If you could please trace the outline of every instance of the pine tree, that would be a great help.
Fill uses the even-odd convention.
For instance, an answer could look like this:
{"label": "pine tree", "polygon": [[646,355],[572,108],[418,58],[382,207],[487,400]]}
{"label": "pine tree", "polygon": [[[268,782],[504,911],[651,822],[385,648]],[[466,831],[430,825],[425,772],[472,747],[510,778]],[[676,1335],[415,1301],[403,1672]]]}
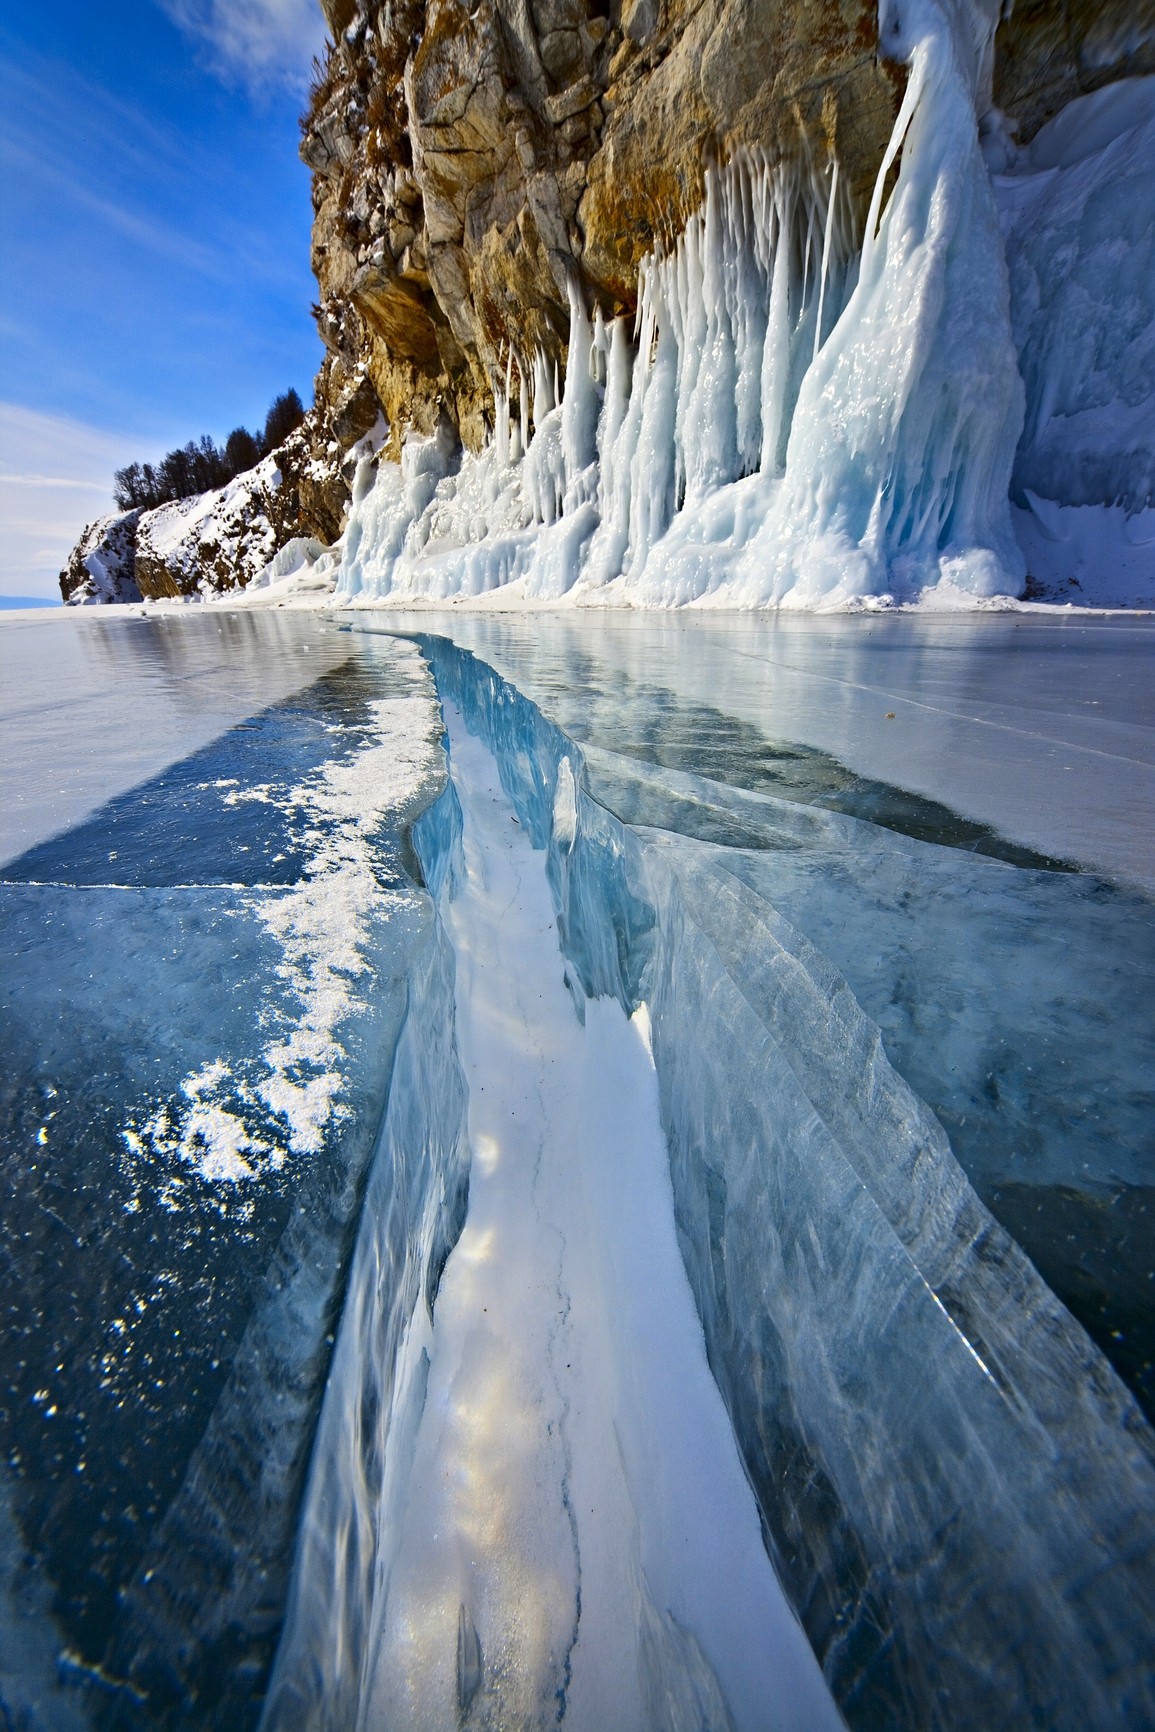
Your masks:
{"label": "pine tree", "polygon": [[113,497],[122,511],[138,508],[152,509],[164,503],[212,491],[260,463],[263,456],[276,449],[300,425],[305,413],[299,393],[292,388],[275,398],[268,411],[262,434],[253,434],[242,426],[233,429],[222,448],[207,434],[167,453],[156,466],[134,462],[114,472]]}
{"label": "pine tree", "polygon": [[275,449],[300,425],[305,413],[301,399],[294,387],[276,398],[270,407],[265,423],[263,444],[266,454]]}

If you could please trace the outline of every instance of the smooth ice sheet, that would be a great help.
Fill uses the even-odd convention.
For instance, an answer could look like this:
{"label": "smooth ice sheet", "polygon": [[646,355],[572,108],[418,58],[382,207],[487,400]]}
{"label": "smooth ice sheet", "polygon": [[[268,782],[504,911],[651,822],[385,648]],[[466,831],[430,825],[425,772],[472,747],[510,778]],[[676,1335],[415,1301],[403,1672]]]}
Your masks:
{"label": "smooth ice sheet", "polygon": [[[896,1072],[842,975],[765,895],[737,877],[734,845],[683,833],[681,822],[637,830],[615,819],[602,799],[604,770],[504,678],[440,639],[423,640],[438,683],[494,752],[515,813],[547,855],[568,973],[590,997],[613,994],[629,1012],[648,1007],[681,1248],[710,1355],[761,1510],[767,1545],[848,1721],[860,1727],[1103,1727],[1147,1722],[1152,1588],[1149,1536],[1134,1512],[1152,1506],[1151,1434],[1121,1382],[968,1184],[939,1123]],[[764,858],[840,821],[793,798],[764,814]],[[654,747],[679,728],[678,704],[655,712]],[[733,795],[732,816],[751,831],[755,801]],[[702,814],[714,825],[728,798],[720,783]],[[941,852],[962,874],[969,856],[956,846]],[[569,666],[564,683],[576,702],[581,669]]]}
{"label": "smooth ice sheet", "polygon": [[65,610],[53,616],[5,617],[0,623],[0,723],[7,745],[0,759],[0,863],[76,823],[105,802],[209,743],[256,711],[278,702],[346,661],[349,642],[324,618],[238,612],[125,610]]}
{"label": "smooth ice sheet", "polygon": [[[369,1162],[412,981],[436,931],[432,906],[407,874],[403,826],[442,786],[438,712],[417,649],[391,641],[133,790],[0,871],[0,1128],[0,1270],[0,1433],[0,1624],[16,1629],[17,1673],[0,1684],[12,1723],[35,1728],[66,1724],[50,1680],[70,1685],[68,1714],[101,1713],[110,1676],[125,1680],[115,1724],[153,1729],[174,1702],[191,1725],[250,1726],[258,1710],[288,1583],[297,1511]],[[261,688],[259,668],[249,667],[248,697]],[[264,624],[249,643],[280,641]],[[226,688],[227,662],[211,683]]]}
{"label": "smooth ice sheet", "polygon": [[794,742],[826,752],[855,773],[943,804],[1017,844],[1155,890],[1155,625],[1148,619],[1058,621],[1031,616],[972,619],[634,616],[487,618],[456,612],[394,616],[390,625],[442,633],[482,656],[543,707],[575,738],[619,751],[628,739],[646,756],[665,739],[667,695],[713,712],[693,749],[713,764],[704,772],[726,781],[726,764]]}

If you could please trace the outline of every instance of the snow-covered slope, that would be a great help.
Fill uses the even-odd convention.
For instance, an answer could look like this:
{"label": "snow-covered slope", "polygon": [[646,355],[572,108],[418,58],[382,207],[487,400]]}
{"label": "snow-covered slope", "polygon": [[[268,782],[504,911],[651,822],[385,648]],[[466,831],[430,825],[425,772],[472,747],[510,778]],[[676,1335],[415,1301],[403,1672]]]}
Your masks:
{"label": "snow-covered slope", "polygon": [[140,601],[141,597],[135,574],[136,531],[142,514],[138,509],[124,513],[106,514],[87,527],[59,577],[63,598],[70,605],[85,605]]}
{"label": "snow-covered slope", "polygon": [[268,456],[253,469],[238,475],[219,490],[165,504],[143,515],[137,531],[137,567],[142,591],[153,596],[189,594],[247,584],[263,570],[277,550],[278,542],[273,519],[278,515],[275,499],[282,482],[275,455]]}
{"label": "snow-covered slope", "polygon": [[[300,425],[258,463],[215,490],[103,519],[88,528],[59,578],[65,602],[204,597],[245,588],[259,578],[291,543],[297,544],[288,566],[302,563],[341,534],[358,457],[378,447],[386,432],[372,388],[360,374],[336,386],[325,366],[318,378],[317,400]],[[273,576],[289,568],[282,560]]]}

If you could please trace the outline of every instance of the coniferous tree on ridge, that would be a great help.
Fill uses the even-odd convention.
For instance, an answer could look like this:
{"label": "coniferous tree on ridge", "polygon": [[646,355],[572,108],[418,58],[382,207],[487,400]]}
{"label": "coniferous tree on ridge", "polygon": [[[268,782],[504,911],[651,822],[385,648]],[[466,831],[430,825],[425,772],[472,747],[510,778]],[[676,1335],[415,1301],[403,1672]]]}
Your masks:
{"label": "coniferous tree on ridge", "polygon": [[207,434],[167,453],[157,465],[134,462],[114,472],[114,500],[122,511],[138,508],[151,509],[173,500],[190,497],[218,488],[253,466],[284,442],[304,418],[304,407],[297,391],[292,388],[276,397],[269,408],[263,431],[254,434],[242,426],[231,431],[222,447]]}

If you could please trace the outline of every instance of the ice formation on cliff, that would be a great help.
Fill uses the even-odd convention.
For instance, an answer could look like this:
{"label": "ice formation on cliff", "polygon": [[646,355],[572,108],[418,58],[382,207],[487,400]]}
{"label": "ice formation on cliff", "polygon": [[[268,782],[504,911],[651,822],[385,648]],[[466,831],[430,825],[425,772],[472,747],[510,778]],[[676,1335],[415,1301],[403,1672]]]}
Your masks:
{"label": "ice formation on cliff", "polygon": [[1036,580],[1108,604],[1149,603],[1155,586],[1155,175],[1155,77],[1122,81],[1069,104],[1036,135],[1029,148],[993,165],[1010,275],[1014,335],[1027,396],[1027,416],[1011,482],[1015,530]]}
{"label": "ice formation on cliff", "polygon": [[[1024,566],[1011,529],[1007,491],[1023,410],[997,216],[974,113],[986,38],[929,0],[897,24],[880,18],[890,52],[910,64],[908,87],[860,238],[835,161],[775,164],[739,159],[707,175],[705,203],[671,252],[643,263],[636,328],[589,319],[576,289],[572,292],[569,362],[560,405],[542,362],[520,359],[520,416],[512,421],[510,378],[496,396],[494,438],[481,457],[460,459],[445,436],[406,444],[400,471],[384,466],[358,488],[338,581],[342,595],[449,597],[515,584],[526,598],[581,597],[665,605],[715,600],[733,605],[839,606],[866,597],[912,597],[931,587],[967,598],[1020,591]],[[883,193],[895,162],[898,180],[884,206]]]}
{"label": "ice formation on cliff", "polygon": [[643,261],[636,322],[592,320],[572,287],[569,362],[562,393],[540,357],[519,357],[496,387],[492,439],[483,454],[462,456],[449,432],[406,442],[400,464],[363,469],[336,577],[340,596],[437,600],[504,589],[528,601],[826,608],[922,598],[951,606],[1022,594],[1028,548],[1032,571],[1057,582],[1076,554],[1047,559],[1046,545],[1078,543],[1080,528],[1055,513],[1093,504],[1096,530],[1131,550],[1120,600],[1141,599],[1149,532],[1153,235],[1151,176],[1141,175],[1151,148],[1150,80],[1135,80],[1073,105],[1030,149],[990,161],[999,118],[988,116],[992,20],[984,8],[927,1],[911,9],[880,8],[880,32],[890,57],[906,61],[910,78],[861,234],[835,158],[774,164],[742,156],[707,174],[704,206],[669,253]]}

